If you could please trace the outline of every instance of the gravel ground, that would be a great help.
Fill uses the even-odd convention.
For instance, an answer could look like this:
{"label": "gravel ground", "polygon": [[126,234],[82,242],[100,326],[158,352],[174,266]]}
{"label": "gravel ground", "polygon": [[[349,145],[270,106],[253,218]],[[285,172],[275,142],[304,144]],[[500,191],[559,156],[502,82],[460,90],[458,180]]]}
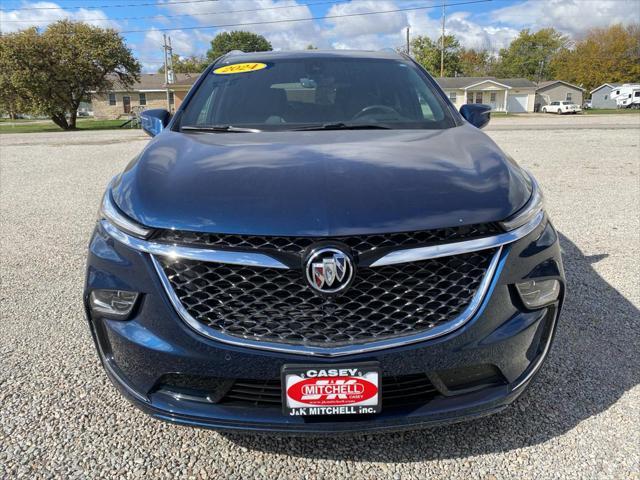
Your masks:
{"label": "gravel ground", "polygon": [[1,176],[0,181],[1,263],[0,328],[0,478],[328,478],[493,478],[640,478],[640,286],[640,117],[607,115],[592,123],[593,129],[570,129],[585,118],[553,118],[548,129],[540,130],[543,119],[496,119],[488,133],[521,163],[532,169],[545,189],[548,208],[562,236],[569,287],[569,294],[555,345],[536,382],[520,400],[500,414],[464,424],[400,434],[319,439],[222,435],[215,432],[174,426],[151,419],[124,401],[101,370],[83,316],[81,299],[86,248],[104,186],[147,142],[137,131],[0,135]]}

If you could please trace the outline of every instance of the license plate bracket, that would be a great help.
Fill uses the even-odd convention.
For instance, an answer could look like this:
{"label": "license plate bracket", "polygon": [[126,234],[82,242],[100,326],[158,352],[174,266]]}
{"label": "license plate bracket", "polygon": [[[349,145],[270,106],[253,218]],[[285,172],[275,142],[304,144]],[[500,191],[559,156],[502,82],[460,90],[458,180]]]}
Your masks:
{"label": "license plate bracket", "polygon": [[325,364],[317,365],[288,364],[283,366],[281,372],[283,413],[288,416],[323,416],[353,414],[375,414],[381,412],[381,377],[379,364],[375,362],[362,362],[358,363],[329,365]]}

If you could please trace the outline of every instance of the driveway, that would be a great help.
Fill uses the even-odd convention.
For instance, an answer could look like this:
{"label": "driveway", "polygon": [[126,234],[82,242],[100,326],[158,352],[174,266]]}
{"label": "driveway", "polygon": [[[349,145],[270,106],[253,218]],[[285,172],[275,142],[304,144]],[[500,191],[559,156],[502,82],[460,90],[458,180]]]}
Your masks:
{"label": "driveway", "polygon": [[[494,140],[536,175],[545,191],[548,210],[562,236],[569,290],[556,341],[546,364],[527,393],[503,413],[475,421],[421,431],[375,436],[345,436],[320,439],[231,435],[170,425],[151,419],[128,404],[112,386],[100,366],[86,325],[81,302],[86,248],[104,186],[148,141],[136,131],[4,135],[0,137],[0,260],[2,280],[0,300],[0,478],[303,478],[307,479],[362,478],[461,478],[533,478],[640,478],[640,234],[640,117],[609,115],[587,128],[573,129],[582,119],[561,117],[544,128],[525,119],[496,119],[487,131]],[[615,129],[615,121],[632,127]]]}

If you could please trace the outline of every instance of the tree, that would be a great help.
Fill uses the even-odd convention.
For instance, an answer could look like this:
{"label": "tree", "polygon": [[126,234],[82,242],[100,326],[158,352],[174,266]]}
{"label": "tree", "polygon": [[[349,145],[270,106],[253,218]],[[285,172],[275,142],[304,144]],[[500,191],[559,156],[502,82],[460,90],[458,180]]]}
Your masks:
{"label": "tree", "polygon": [[619,24],[604,28],[597,28],[589,31],[583,39],[578,41],[573,49],[563,49],[552,61],[551,68],[557,78],[582,86],[589,91],[604,83],[611,82],[618,82],[623,83],[636,82],[640,77],[640,25],[636,24],[625,27]]}
{"label": "tree", "polygon": [[306,50],[316,50],[319,48],[317,47],[312,44],[308,44],[306,47]]}
{"label": "tree", "polygon": [[[181,57],[174,53],[172,57],[173,63],[173,69],[174,73],[201,73],[206,68],[209,63],[207,59],[203,56],[198,56],[194,55],[186,57]],[[158,73],[164,73],[164,64],[158,69]]]}
{"label": "tree", "polygon": [[[440,76],[441,52],[441,41],[442,37],[435,42],[426,36],[417,36],[411,42],[411,50],[416,61],[422,65],[426,70],[434,76]],[[444,76],[453,76],[460,71],[460,55],[461,49],[460,44],[454,35],[444,35]]]}
{"label": "tree", "polygon": [[271,43],[262,36],[251,32],[243,31],[234,31],[230,32],[223,32],[217,35],[211,42],[211,47],[207,53],[207,58],[210,63],[219,57],[233,50],[240,50],[244,52],[249,52],[270,51],[273,49]]}
{"label": "tree", "polygon": [[496,60],[494,56],[487,50],[483,49],[468,49],[462,48],[460,52],[460,76],[475,77],[492,76],[495,68]]}
{"label": "tree", "polygon": [[25,109],[32,113],[43,113],[49,116],[57,125],[66,130],[75,129],[77,110],[81,101],[88,99],[92,90],[101,93],[113,89],[115,82],[125,88],[139,79],[140,65],[121,37],[115,30],[96,27],[84,23],[62,20],[51,25],[41,34],[34,28],[0,36],[0,70],[3,76],[8,72],[8,78],[2,82],[10,86],[13,95],[17,96]]}
{"label": "tree", "polygon": [[536,81],[550,79],[553,75],[550,65],[551,61],[555,55],[569,44],[568,38],[552,28],[544,28],[532,34],[529,29],[522,30],[517,38],[512,41],[508,48],[501,49],[496,67],[496,76],[503,77],[524,77]]}

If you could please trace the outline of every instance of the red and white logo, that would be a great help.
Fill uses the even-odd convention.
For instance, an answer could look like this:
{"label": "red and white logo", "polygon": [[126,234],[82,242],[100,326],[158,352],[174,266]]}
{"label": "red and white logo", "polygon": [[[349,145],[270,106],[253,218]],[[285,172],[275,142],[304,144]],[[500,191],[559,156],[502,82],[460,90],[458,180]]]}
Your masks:
{"label": "red and white logo", "polygon": [[287,396],[296,402],[309,405],[320,406],[335,406],[359,404],[375,397],[378,393],[378,387],[370,381],[361,377],[338,376],[326,378],[307,378],[297,382],[290,386],[287,391]]}

